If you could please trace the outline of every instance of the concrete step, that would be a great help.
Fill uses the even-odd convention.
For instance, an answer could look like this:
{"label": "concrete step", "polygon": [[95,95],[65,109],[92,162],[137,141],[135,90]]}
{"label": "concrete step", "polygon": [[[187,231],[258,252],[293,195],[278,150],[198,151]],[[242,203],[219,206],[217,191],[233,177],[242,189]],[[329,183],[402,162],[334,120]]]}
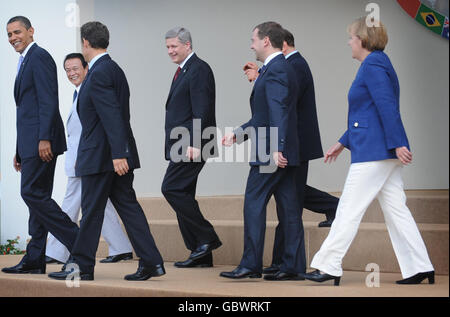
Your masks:
{"label": "concrete step", "polygon": [[[223,302],[238,301],[229,298],[234,297],[246,298],[251,297],[267,298],[271,302],[270,312],[278,311],[273,303],[276,297],[295,297],[292,302],[281,301],[279,309],[286,309],[286,304],[292,304],[292,309],[298,308],[299,298],[305,298],[309,302],[311,297],[449,297],[449,281],[448,276],[436,276],[434,286],[424,282],[420,285],[414,285],[410,287],[396,284],[395,281],[403,278],[397,273],[383,273],[379,275],[379,287],[367,287],[366,282],[369,272],[357,272],[345,271],[339,287],[334,287],[331,281],[320,284],[309,281],[285,281],[277,282],[260,279],[247,279],[243,281],[234,281],[218,277],[221,271],[230,271],[235,267],[216,265],[212,268],[196,269],[179,269],[174,267],[173,263],[165,262],[166,275],[144,281],[125,281],[122,276],[136,272],[137,261],[126,261],[119,264],[103,264],[97,262],[94,281],[80,281],[79,287],[69,287],[65,281],[59,281],[48,278],[46,274],[7,274],[0,272],[0,297],[137,297],[147,297],[145,303],[154,304],[161,307],[167,311],[176,311],[180,304],[184,304],[188,300],[195,303],[207,303],[214,300],[207,298],[218,297],[217,301],[222,301],[218,308],[211,309],[221,313]],[[7,267],[18,264],[22,256],[7,255],[0,258],[0,267]],[[47,265],[47,272],[60,271],[60,265]],[[196,300],[192,297],[209,297],[204,299]],[[180,297],[166,300],[161,297]],[[28,304],[29,308],[35,306]],[[133,305],[137,302],[134,298]],[[197,312],[198,316],[203,313]]]}
{"label": "concrete step", "polygon": [[[361,223],[358,233],[343,261],[343,270],[364,271],[368,263],[377,263],[381,272],[400,272],[399,268],[385,224],[381,223]],[[218,265],[239,265],[243,250],[243,220],[212,220],[211,222],[224,245],[214,252],[214,263]],[[186,249],[176,220],[170,219],[161,220],[151,219],[150,228],[159,249],[165,261],[177,261],[186,259],[190,252]],[[448,274],[449,266],[449,224],[417,224],[427,247],[430,258],[435,268],[436,274]],[[329,228],[318,228],[316,222],[309,222],[304,222],[306,255],[308,265],[328,234]],[[275,229],[278,221],[267,221],[265,245],[263,262],[265,266],[270,266]],[[107,243],[102,238],[96,257],[106,257],[108,253]]]}
{"label": "concrete step", "polygon": [[[411,211],[413,216],[417,223],[442,224],[449,224],[449,190],[410,190],[406,192],[408,198],[407,204]],[[197,198],[200,208],[205,218],[209,220],[243,220],[243,210],[244,196],[210,196]],[[164,198],[139,198],[139,200],[148,220],[166,220],[177,219],[173,210]],[[374,201],[369,207],[362,221],[366,223],[384,223],[384,217],[378,201]],[[325,216],[305,209],[303,215],[303,221],[319,222],[325,220]],[[276,206],[273,197],[268,204],[267,213],[267,221],[277,220],[276,213]],[[338,197],[341,193],[331,193]]]}

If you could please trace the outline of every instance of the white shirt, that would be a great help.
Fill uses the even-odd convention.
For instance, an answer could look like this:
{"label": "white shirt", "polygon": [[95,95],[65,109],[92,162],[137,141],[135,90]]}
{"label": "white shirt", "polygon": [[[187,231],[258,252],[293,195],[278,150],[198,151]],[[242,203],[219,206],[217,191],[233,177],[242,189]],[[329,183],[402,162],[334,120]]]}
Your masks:
{"label": "white shirt", "polygon": [[27,53],[33,44],[35,44],[34,40],[33,42],[30,43],[23,52],[24,53],[20,54],[23,58],[25,58]]}
{"label": "white shirt", "polygon": [[274,58],[279,55],[283,53],[280,51],[278,52],[276,52],[272,54],[267,57],[264,63],[265,66]]}
{"label": "white shirt", "polygon": [[185,59],[180,65],[179,63],[179,67],[182,69],[186,63],[189,59],[190,58],[193,56],[194,52],[191,52]]}
{"label": "white shirt", "polygon": [[94,65],[96,61],[105,55],[109,54],[106,52],[104,53],[102,53],[94,57],[89,63],[89,69],[91,69],[93,65]]}
{"label": "white shirt", "polygon": [[291,56],[296,53],[299,53],[297,52],[299,51],[295,50],[284,57],[287,59]]}

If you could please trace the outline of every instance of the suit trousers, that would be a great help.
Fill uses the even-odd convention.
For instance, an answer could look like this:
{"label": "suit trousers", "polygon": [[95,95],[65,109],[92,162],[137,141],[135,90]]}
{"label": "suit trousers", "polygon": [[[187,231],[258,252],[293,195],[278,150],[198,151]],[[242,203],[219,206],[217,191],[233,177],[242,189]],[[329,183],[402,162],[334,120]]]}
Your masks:
{"label": "suit trousers", "polygon": [[75,241],[79,230],[78,226],[64,213],[56,202],[51,198],[52,194],[55,168],[57,159],[56,154],[51,162],[43,162],[40,157],[35,157],[22,159],[21,164],[21,195],[29,210],[29,232],[31,239],[27,245],[25,258],[27,263],[38,266],[44,264],[45,266],[45,252],[48,232],[50,232],[70,251],[73,247]]}
{"label": "suit trousers", "polygon": [[164,263],[163,260],[157,248],[149,227],[147,220],[142,209],[137,200],[133,186],[134,174],[132,169],[127,174],[120,176],[111,171],[92,175],[82,176],[82,218],[80,222],[80,231],[78,235],[72,252],[73,262],[79,265],[81,272],[89,273],[93,273],[95,264],[95,257],[98,246],[106,205],[109,197],[122,220],[133,248],[140,259],[139,266],[150,266]]}
{"label": "suit trousers", "polygon": [[342,276],[342,260],[356,235],[359,225],[366,210],[372,201],[377,197],[383,212],[386,224],[400,268],[403,278],[408,278],[420,272],[432,271],[433,267],[428,256],[426,248],[416,224],[406,204],[406,196],[404,192],[401,173],[402,166],[399,160],[389,159],[390,160],[375,161],[351,164],[350,168],[339,203],[335,219],[328,235],[321,247],[312,260],[311,266],[333,276]]}
{"label": "suit trousers", "polygon": [[[295,178],[298,202],[298,212],[301,218],[302,218],[304,203],[306,199],[306,185],[307,177],[308,173],[309,161],[305,161],[300,163],[302,164],[295,168]],[[285,234],[284,232],[283,223],[279,221],[275,231],[275,235],[272,259],[272,263],[278,266],[282,264],[282,260],[284,252],[284,238]],[[301,269],[300,273],[306,273],[306,258],[304,244],[302,244],[300,252],[302,256],[301,259]],[[282,204],[278,203],[279,199],[277,193],[274,196],[276,202],[277,214],[278,215],[282,214],[281,208]],[[301,230],[303,231],[303,224],[302,222]],[[299,234],[304,235],[304,231]]]}
{"label": "suit trousers", "polygon": [[165,175],[161,188],[163,195],[176,213],[180,230],[186,246],[189,250],[193,251],[198,247],[204,244],[219,241],[219,238],[210,222],[204,218],[200,210],[198,203],[195,198],[198,176],[204,166],[205,162],[177,162],[179,163],[170,162]]}
{"label": "suit trousers", "polygon": [[[132,252],[132,247],[126,235],[123,231],[115,209],[110,200],[108,199],[105,210],[105,214],[102,227],[101,234],[106,241],[109,247],[109,256],[120,254]],[[66,192],[61,207],[64,212],[66,212],[73,222],[77,222],[79,217],[81,205],[81,177],[68,177]],[[48,237],[46,251],[46,255],[61,262],[66,262],[69,258],[70,254],[66,247],[51,234],[49,234]]]}
{"label": "suit trousers", "polygon": [[265,233],[266,229],[266,208],[269,200],[273,193],[277,198],[277,204],[280,205],[278,217],[284,228],[284,249],[280,271],[288,273],[300,273],[305,270],[304,265],[305,260],[304,247],[304,236],[303,227],[297,194],[295,178],[296,176],[296,167],[287,167],[282,169],[278,168],[274,173],[261,173],[258,166],[251,166],[245,192],[244,205],[244,251],[240,266],[251,270],[255,272],[262,272],[263,257]]}
{"label": "suit trousers", "polygon": [[336,197],[325,192],[319,190],[311,186],[305,185],[304,200],[303,206],[304,208],[314,212],[324,214],[328,217],[330,216],[334,217],[340,199]]}

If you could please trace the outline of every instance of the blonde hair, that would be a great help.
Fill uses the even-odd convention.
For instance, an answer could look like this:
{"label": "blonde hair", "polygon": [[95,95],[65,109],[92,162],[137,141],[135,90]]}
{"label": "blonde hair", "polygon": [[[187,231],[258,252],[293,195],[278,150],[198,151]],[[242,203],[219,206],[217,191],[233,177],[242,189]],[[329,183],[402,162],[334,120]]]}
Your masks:
{"label": "blonde hair", "polygon": [[366,21],[366,17],[361,17],[353,22],[347,27],[347,31],[349,34],[357,36],[362,42],[362,47],[370,51],[380,50],[383,51],[387,44],[388,40],[387,31],[384,25],[379,21],[374,21],[374,26],[368,26]]}

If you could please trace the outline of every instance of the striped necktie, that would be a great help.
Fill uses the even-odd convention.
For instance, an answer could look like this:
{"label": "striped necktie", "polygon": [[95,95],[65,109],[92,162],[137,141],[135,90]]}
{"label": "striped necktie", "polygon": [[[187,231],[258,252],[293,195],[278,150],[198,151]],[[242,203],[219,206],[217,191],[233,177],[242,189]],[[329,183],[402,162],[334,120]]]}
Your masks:
{"label": "striped necktie", "polygon": [[20,69],[22,65],[24,58],[21,54],[20,56],[17,68],[17,74],[19,74]]}

